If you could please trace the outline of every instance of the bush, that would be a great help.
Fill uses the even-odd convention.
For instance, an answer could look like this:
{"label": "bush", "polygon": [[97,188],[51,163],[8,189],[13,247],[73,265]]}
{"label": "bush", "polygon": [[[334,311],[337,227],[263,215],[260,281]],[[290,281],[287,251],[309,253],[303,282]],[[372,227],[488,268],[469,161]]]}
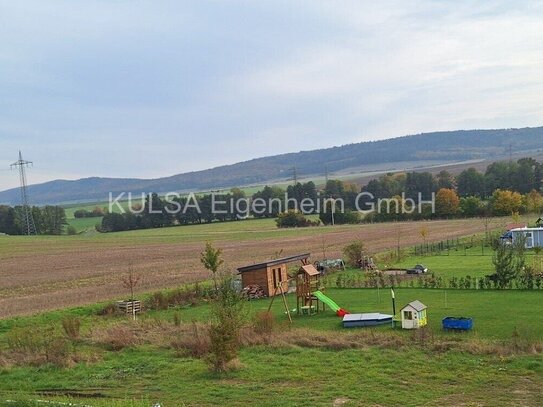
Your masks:
{"label": "bush", "polygon": [[97,314],[101,316],[111,316],[117,314],[117,308],[115,304],[113,303],[108,303],[102,308],[98,310]]}
{"label": "bush", "polygon": [[279,214],[276,220],[277,227],[282,228],[297,227],[301,227],[318,226],[320,223],[320,221],[312,221],[306,218],[304,214],[300,212],[293,210],[288,210],[287,212],[283,212]]}
{"label": "bush", "polygon": [[209,354],[211,348],[211,344],[209,336],[208,328],[195,322],[192,322],[190,330],[188,332],[181,330],[178,332],[178,336],[171,342],[171,346],[179,356],[184,356],[188,355],[197,358],[201,358]]}
{"label": "bush", "polygon": [[[361,220],[360,215],[357,211],[346,210],[343,212],[334,212],[334,224],[358,224]],[[332,224],[332,214],[331,210],[329,210],[319,214],[319,218],[322,223],[326,225]]]}
{"label": "bush", "polygon": [[358,267],[359,262],[361,261],[364,255],[364,246],[362,242],[357,240],[351,243],[343,248],[343,252],[346,258],[348,264],[353,267]]}
{"label": "bush", "polygon": [[68,316],[62,320],[62,324],[63,330],[67,338],[73,341],[80,339],[80,331],[81,323],[78,318],[72,316]]}
{"label": "bush", "polygon": [[154,310],[164,310],[171,307],[197,305],[208,293],[198,285],[194,285],[194,288],[187,287],[181,288],[166,292],[159,291],[152,294],[146,302],[146,308]]}
{"label": "bush", "polygon": [[30,327],[12,329],[6,335],[6,340],[8,348],[12,354],[12,358],[16,360],[16,364],[39,366],[46,364],[52,364],[59,367],[65,367],[70,365],[73,361],[69,342],[65,339],[56,334],[53,326],[36,328]]}
{"label": "bush", "polygon": [[254,331],[258,334],[263,334],[268,335],[272,333],[275,329],[276,321],[273,313],[269,312],[260,312],[254,315],[253,325]]}
{"label": "bush", "polygon": [[67,234],[70,235],[76,235],[77,233],[77,232],[76,228],[70,225],[67,228]]}
{"label": "bush", "polygon": [[114,325],[98,336],[97,341],[102,344],[105,345],[108,350],[115,351],[119,351],[127,347],[133,346],[137,344],[138,340],[133,330],[129,327],[125,325]]}

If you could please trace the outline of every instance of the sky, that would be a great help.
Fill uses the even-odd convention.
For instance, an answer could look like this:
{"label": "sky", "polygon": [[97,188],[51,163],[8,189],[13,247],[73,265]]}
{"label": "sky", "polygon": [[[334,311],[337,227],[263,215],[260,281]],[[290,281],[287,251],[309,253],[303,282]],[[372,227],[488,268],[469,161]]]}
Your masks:
{"label": "sky", "polygon": [[74,179],[91,176],[153,178],[247,160],[251,158],[439,130],[538,126],[543,124],[543,3],[538,1],[352,1],[345,0],[149,1],[137,0],[25,1],[0,0],[0,190],[18,186],[18,177],[8,166],[17,159],[18,150],[35,165],[27,173],[29,184],[56,179]]}

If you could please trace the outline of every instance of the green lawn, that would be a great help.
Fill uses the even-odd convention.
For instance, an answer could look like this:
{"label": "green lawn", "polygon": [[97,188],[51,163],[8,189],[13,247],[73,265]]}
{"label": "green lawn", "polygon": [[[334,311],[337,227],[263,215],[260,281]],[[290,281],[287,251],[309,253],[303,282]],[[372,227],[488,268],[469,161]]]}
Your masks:
{"label": "green lawn", "polygon": [[482,277],[493,272],[492,257],[492,251],[489,247],[485,247],[484,252],[479,247],[466,250],[457,250],[445,251],[438,255],[416,256],[412,255],[390,266],[392,268],[411,268],[418,264],[422,264],[428,267],[429,271],[436,273],[438,275],[450,277],[455,276],[459,277],[469,275],[473,277]]}
{"label": "green lawn", "polygon": [[[372,346],[364,348],[337,350],[297,346],[280,348],[261,346],[244,348],[240,354],[241,370],[218,376],[209,372],[204,361],[187,357],[176,357],[171,350],[149,345],[142,345],[117,352],[105,351],[101,361],[65,369],[45,366],[40,368],[22,367],[0,369],[0,394],[4,399],[47,391],[58,392],[95,393],[97,398],[82,398],[85,403],[95,406],[112,406],[112,397],[118,405],[131,405],[129,399],[145,399],[147,403],[160,402],[165,406],[190,405],[295,405],[310,406],[331,405],[335,400],[344,399],[352,405],[456,405],[460,397],[470,405],[539,405],[540,387],[543,383],[543,359],[541,354],[504,357],[466,354],[456,351],[434,352],[415,346],[406,349]],[[396,288],[397,308],[417,298],[428,306],[429,325],[434,336],[459,340],[505,341],[510,339],[514,330],[534,341],[543,339],[543,297],[541,292],[453,290],[440,290]],[[352,312],[376,312],[391,313],[390,290],[362,289],[330,289],[325,292],[341,306]],[[0,321],[0,346],[6,332],[14,327],[58,322],[67,314],[78,315],[83,321],[83,331],[119,321],[123,317],[107,318],[95,316],[97,306]],[[340,318],[329,310],[310,317],[294,315],[293,327],[332,332],[339,337],[354,331],[341,328]],[[209,308],[205,305],[195,307],[145,313],[141,318],[152,320],[171,320],[177,312],[184,322],[208,319]],[[469,333],[447,333],[441,331],[440,319],[449,315],[474,317],[474,331]],[[382,327],[364,328],[385,334],[401,334],[410,339],[412,332]],[[279,321],[287,322],[282,303],[278,297],[272,309]],[[249,302],[251,313],[267,309],[270,299]],[[290,309],[295,306],[295,297],[288,295]]]}
{"label": "green lawn", "polygon": [[[490,290],[454,290],[395,288],[397,311],[408,302],[418,299],[429,307],[428,312],[429,326],[437,335],[446,334],[441,331],[441,319],[447,316],[457,316],[472,317],[474,321],[474,330],[466,335],[489,339],[509,339],[516,328],[533,337],[543,338],[543,291],[532,291],[510,290],[506,291]],[[392,303],[390,289],[334,289],[326,289],[325,294],[331,298],[341,307],[353,313],[376,312],[392,314]],[[340,318],[328,310],[310,317],[293,314],[295,327],[305,327],[314,329],[343,331]],[[205,321],[209,312],[205,305],[191,309],[182,311],[180,315],[186,323],[194,319]],[[268,309],[269,299],[250,302],[252,312],[264,311]],[[272,306],[276,315],[287,320],[282,302],[278,297]],[[296,309],[296,299],[294,295],[288,295],[289,309]],[[178,311],[162,311],[157,313],[150,313],[149,317],[172,314]],[[389,329],[385,325],[375,329]]]}

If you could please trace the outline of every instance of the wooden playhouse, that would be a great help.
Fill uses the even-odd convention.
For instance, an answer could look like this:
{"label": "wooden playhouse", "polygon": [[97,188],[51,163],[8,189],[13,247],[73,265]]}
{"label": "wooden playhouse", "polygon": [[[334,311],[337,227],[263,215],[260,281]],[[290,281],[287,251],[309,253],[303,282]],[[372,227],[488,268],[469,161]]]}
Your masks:
{"label": "wooden playhouse", "polygon": [[405,306],[400,310],[401,321],[403,329],[417,329],[427,325],[427,306],[417,300],[411,302]]}
{"label": "wooden playhouse", "polygon": [[276,290],[279,285],[283,291],[288,291],[288,281],[287,264],[297,261],[301,261],[303,265],[307,264],[310,253],[306,253],[297,255],[275,259],[247,266],[241,267],[237,269],[242,278],[242,287],[246,287],[250,285],[257,285],[262,288],[266,296],[280,295],[282,290]]}
{"label": "wooden playhouse", "polygon": [[[311,314],[315,309],[318,313],[319,307],[319,301],[315,294],[315,292],[321,289],[320,284],[320,272],[311,264],[306,263],[301,266],[296,276],[296,286],[297,308],[297,313],[306,313]],[[322,303],[322,308],[324,311],[324,303]],[[316,305],[316,310],[314,305]]]}

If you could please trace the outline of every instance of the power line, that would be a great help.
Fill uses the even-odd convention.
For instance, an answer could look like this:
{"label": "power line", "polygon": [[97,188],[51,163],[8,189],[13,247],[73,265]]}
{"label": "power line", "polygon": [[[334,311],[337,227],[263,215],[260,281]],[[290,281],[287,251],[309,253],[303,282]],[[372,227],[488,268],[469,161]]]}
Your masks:
{"label": "power line", "polygon": [[24,234],[29,235],[36,235],[37,233],[31,209],[29,203],[27,189],[26,172],[26,168],[34,164],[30,161],[23,160],[21,151],[19,151],[19,160],[9,166],[12,169],[17,168],[19,172],[20,183],[21,201],[22,208],[21,215],[21,221]]}

